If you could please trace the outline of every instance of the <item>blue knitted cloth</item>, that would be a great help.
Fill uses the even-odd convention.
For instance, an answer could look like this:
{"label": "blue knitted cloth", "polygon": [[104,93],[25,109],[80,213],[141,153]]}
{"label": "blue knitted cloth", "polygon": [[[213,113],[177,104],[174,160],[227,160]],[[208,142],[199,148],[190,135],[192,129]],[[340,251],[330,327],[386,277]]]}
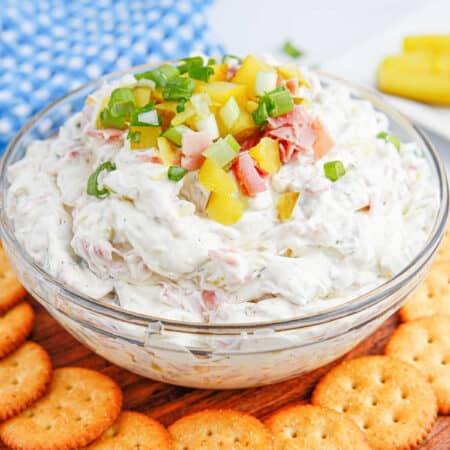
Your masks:
{"label": "blue knitted cloth", "polygon": [[11,138],[28,119],[52,100],[81,85],[106,73],[144,63],[182,57],[195,53],[203,53],[207,55],[219,55],[223,53],[222,47],[212,41],[205,18],[205,10],[212,0],[21,0],[2,0],[0,10],[0,154]]}

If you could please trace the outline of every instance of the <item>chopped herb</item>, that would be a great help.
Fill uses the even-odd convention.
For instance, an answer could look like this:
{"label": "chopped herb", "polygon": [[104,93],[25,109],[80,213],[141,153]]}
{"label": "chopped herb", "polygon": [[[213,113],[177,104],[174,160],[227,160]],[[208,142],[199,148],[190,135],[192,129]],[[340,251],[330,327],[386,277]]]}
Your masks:
{"label": "chopped herb", "polygon": [[128,88],[117,88],[112,91],[108,106],[108,108],[114,117],[127,116],[132,112],[135,106],[135,97],[132,89]]}
{"label": "chopped herb", "polygon": [[235,55],[231,54],[227,54],[222,57],[222,63],[227,64],[232,61],[234,61],[238,64],[242,64],[242,59],[239,57]]}
{"label": "chopped herb", "polygon": [[346,173],[345,168],[342,162],[343,161],[336,160],[338,161],[331,161],[324,164],[324,170],[325,176],[329,179],[334,182],[336,181]]}
{"label": "chopped herb", "polygon": [[89,176],[87,186],[87,194],[94,196],[101,199],[107,197],[110,193],[109,189],[105,187],[100,190],[98,184],[98,178],[101,172],[105,170],[109,172],[116,169],[116,165],[110,161],[106,161],[97,168],[94,173]]}
{"label": "chopped herb", "polygon": [[208,82],[210,76],[214,74],[214,70],[213,68],[209,66],[205,66],[191,65],[188,70],[188,73],[191,78],[205,82]]}
{"label": "chopped herb", "polygon": [[168,81],[175,78],[180,74],[179,70],[175,67],[169,64],[163,64],[157,68],[146,72],[139,73],[134,75],[137,80],[143,79],[148,79],[154,81],[156,87],[164,87]]}
{"label": "chopped herb", "polygon": [[214,58],[209,58],[207,62],[207,65],[212,65],[216,64],[216,59]]}
{"label": "chopped herb", "polygon": [[292,44],[290,41],[286,41],[283,46],[282,49],[283,52],[292,58],[296,59],[302,56],[303,52]]}
{"label": "chopped herb", "polygon": [[185,106],[186,100],[182,99],[181,99],[179,103],[176,107],[177,114],[185,111]]}
{"label": "chopped herb", "polygon": [[181,59],[182,63],[178,67],[179,73],[182,74],[187,73],[191,67],[198,66],[200,67],[203,66],[204,61],[203,57],[199,56],[194,56],[196,57],[183,58]]}
{"label": "chopped herb", "polygon": [[100,114],[100,120],[102,127],[106,128],[123,129],[126,127],[126,119],[125,115],[121,116],[114,116],[109,108],[105,108]]}
{"label": "chopped herb", "polygon": [[292,95],[288,89],[285,86],[281,86],[266,94],[259,99],[258,107],[253,111],[252,115],[256,125],[263,125],[267,119],[268,116],[275,117],[285,114],[292,111],[294,106]]}
{"label": "chopped herb", "polygon": [[181,167],[175,166],[170,166],[168,170],[168,178],[173,181],[179,181],[185,176],[188,171],[187,169]]}
{"label": "chopped herb", "polygon": [[129,130],[127,135],[127,139],[131,141],[133,143],[140,143],[141,133],[140,131],[135,131]]}
{"label": "chopped herb", "polygon": [[397,150],[400,150],[401,143],[399,139],[394,135],[390,134],[386,132],[379,132],[376,137],[381,139],[385,140],[385,142],[391,143],[395,146]]}
{"label": "chopped herb", "polygon": [[189,78],[179,77],[168,81],[164,87],[162,94],[165,101],[172,101],[189,100],[192,95],[195,85],[194,81]]}

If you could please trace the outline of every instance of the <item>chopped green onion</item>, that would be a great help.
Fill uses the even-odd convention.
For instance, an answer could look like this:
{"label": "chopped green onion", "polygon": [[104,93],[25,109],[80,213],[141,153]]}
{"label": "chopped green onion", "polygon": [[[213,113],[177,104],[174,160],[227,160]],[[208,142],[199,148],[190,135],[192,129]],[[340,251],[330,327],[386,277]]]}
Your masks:
{"label": "chopped green onion", "polygon": [[268,92],[272,91],[276,88],[278,75],[276,71],[257,71],[255,79],[254,92],[257,97],[261,96]]}
{"label": "chopped green onion", "polygon": [[156,87],[163,87],[166,85],[167,81],[171,80],[175,78],[180,74],[179,70],[175,67],[169,64],[163,64],[155,69],[145,72],[134,75],[137,80],[143,79],[148,79],[154,81]]}
{"label": "chopped green onion", "polygon": [[182,143],[182,135],[187,132],[192,132],[193,130],[188,127],[184,125],[176,125],[178,126],[173,126],[166,129],[160,136],[165,137],[174,144],[179,147],[181,147]]}
{"label": "chopped green onion", "polygon": [[176,107],[177,114],[185,111],[185,106],[186,100],[182,99],[181,99],[179,103]]}
{"label": "chopped green onion", "polygon": [[127,134],[127,139],[131,141],[133,143],[140,143],[141,133],[140,131],[135,131],[129,130]]}
{"label": "chopped green onion", "polygon": [[135,97],[132,89],[128,88],[117,88],[112,91],[108,106],[109,109],[112,115],[116,117],[123,116],[128,116],[133,110],[135,106]]}
{"label": "chopped green onion", "polygon": [[229,62],[234,60],[236,62],[239,64],[242,64],[242,59],[239,57],[235,55],[229,54],[227,54],[222,57],[222,63],[228,64]]}
{"label": "chopped green onion", "polygon": [[229,130],[240,116],[240,109],[238,104],[234,97],[235,96],[231,96],[220,110],[219,113],[225,127]]}
{"label": "chopped green onion", "polygon": [[203,57],[199,56],[195,56],[195,57],[182,58],[180,61],[184,62],[178,66],[179,73],[182,74],[187,73],[191,67],[196,66],[203,66],[204,61]]}
{"label": "chopped green onion", "polygon": [[184,168],[176,166],[170,166],[168,170],[168,178],[173,181],[179,181],[187,174],[188,170]]}
{"label": "chopped green onion", "polygon": [[106,128],[124,129],[126,126],[126,119],[125,115],[121,116],[114,116],[111,112],[109,108],[105,108],[100,114],[100,121],[103,127]]}
{"label": "chopped green onion", "polygon": [[282,51],[289,56],[295,59],[300,57],[303,54],[301,50],[294,46],[290,41],[286,41],[282,47]]}
{"label": "chopped green onion", "polygon": [[207,65],[215,65],[216,63],[216,59],[214,58],[209,58],[207,62]]}
{"label": "chopped green onion", "polygon": [[98,182],[98,178],[101,172],[105,170],[109,172],[115,170],[116,168],[115,164],[109,161],[106,161],[97,168],[94,173],[89,176],[87,186],[87,194],[90,195],[95,196],[98,198],[103,198],[107,197],[110,193],[109,189],[105,187],[103,189],[99,189]]}
{"label": "chopped green onion", "polygon": [[262,97],[259,101],[258,106],[252,113],[252,116],[254,121],[256,125],[260,125],[264,124],[269,116],[268,108],[267,104],[269,103],[266,98]]}
{"label": "chopped green onion", "polygon": [[234,137],[230,134],[224,138],[224,139],[231,148],[236,152],[238,152],[241,146],[240,145]]}
{"label": "chopped green onion", "polygon": [[269,112],[270,116],[275,117],[285,114],[292,111],[294,106],[292,95],[288,89],[284,86],[281,86],[266,94],[271,101]]}
{"label": "chopped green onion", "polygon": [[141,108],[137,108],[131,113],[130,124],[132,126],[161,126],[162,122],[161,116],[156,112],[155,107],[155,102],[153,101],[147,105]]}
{"label": "chopped green onion", "polygon": [[342,162],[338,160],[336,161],[331,161],[324,164],[324,170],[325,176],[329,179],[334,182],[336,181],[346,173],[345,168]]}
{"label": "chopped green onion", "polygon": [[172,101],[189,100],[195,87],[194,81],[189,78],[178,77],[168,81],[164,87],[162,95],[165,101]]}
{"label": "chopped green onion", "polygon": [[199,80],[204,82],[208,82],[210,76],[214,74],[214,70],[213,68],[209,66],[205,66],[191,65],[188,70],[188,72],[189,76],[193,79]]}
{"label": "chopped green onion", "polygon": [[399,139],[394,135],[390,134],[386,132],[379,132],[376,137],[381,139],[385,140],[385,142],[391,143],[395,146],[397,150],[400,150],[401,143]]}
{"label": "chopped green onion", "polygon": [[234,147],[229,144],[226,139],[220,139],[209,146],[202,154],[206,157],[212,160],[221,167],[224,167],[236,158],[237,152]]}
{"label": "chopped green onion", "polygon": [[209,106],[211,103],[211,99],[208,93],[199,93],[197,94],[193,94],[190,100],[192,105],[194,108],[198,118],[205,118],[210,114],[210,110]]}

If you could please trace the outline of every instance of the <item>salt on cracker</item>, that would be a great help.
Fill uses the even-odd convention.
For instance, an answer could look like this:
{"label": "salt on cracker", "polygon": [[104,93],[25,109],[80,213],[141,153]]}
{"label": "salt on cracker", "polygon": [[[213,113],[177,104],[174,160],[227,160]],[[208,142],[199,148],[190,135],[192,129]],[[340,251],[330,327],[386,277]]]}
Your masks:
{"label": "salt on cracker", "polygon": [[450,414],[450,316],[432,316],[418,319],[408,322],[399,326],[391,337],[385,349],[387,355],[397,358],[414,366],[429,380],[436,396],[440,414]]}
{"label": "salt on cracker", "polygon": [[293,405],[279,410],[265,422],[274,437],[276,450],[295,450],[299,449],[332,450],[344,449],[361,450],[371,450],[364,434],[353,421],[332,410],[318,406],[306,405]]}
{"label": "salt on cracker", "polygon": [[22,302],[12,308],[2,315],[0,315],[0,358],[4,357],[22,344],[30,333],[32,329],[34,321],[34,312],[31,306],[27,302]]}
{"label": "salt on cracker", "polygon": [[450,315],[450,267],[448,264],[438,263],[433,265],[429,274],[425,280],[407,302],[400,310],[400,316],[403,322],[426,316],[437,315]]}
{"label": "salt on cracker", "polygon": [[45,392],[47,386],[51,379],[52,371],[52,366],[49,355],[41,346],[33,342],[26,342],[12,353],[0,360],[0,421],[3,421],[19,413],[41,397]]}
{"label": "salt on cracker", "polygon": [[115,423],[107,430],[102,435],[97,441],[87,447],[90,450],[123,450],[127,449],[152,450],[173,450],[171,437],[166,429],[158,422],[143,414],[131,411],[123,411],[119,416]]}
{"label": "salt on cracker", "polygon": [[437,404],[434,392],[424,376],[414,367],[399,360],[386,356],[367,356],[344,362],[334,368],[320,380],[313,393],[311,401],[315,405],[327,407],[343,414],[354,421],[365,433],[372,448],[377,450],[413,448],[423,440],[432,428],[437,416]]}
{"label": "salt on cracker", "polygon": [[107,376],[92,370],[74,367],[55,369],[52,381],[45,396],[20,414],[0,425],[0,437],[11,449],[30,450],[66,450],[79,448],[87,445],[100,436],[105,430],[109,428],[119,415],[122,403],[122,393],[117,384]]}
{"label": "salt on cracker", "polygon": [[271,435],[266,428],[259,420],[252,416],[235,410],[206,410],[183,417],[169,427],[169,432],[174,442],[174,450],[215,450],[223,448],[229,450],[261,450],[259,449],[269,450],[273,448],[273,443]]}
{"label": "salt on cracker", "polygon": [[0,314],[3,313],[21,301],[26,296],[26,291],[20,283],[15,274],[8,261],[2,245],[0,242]]}

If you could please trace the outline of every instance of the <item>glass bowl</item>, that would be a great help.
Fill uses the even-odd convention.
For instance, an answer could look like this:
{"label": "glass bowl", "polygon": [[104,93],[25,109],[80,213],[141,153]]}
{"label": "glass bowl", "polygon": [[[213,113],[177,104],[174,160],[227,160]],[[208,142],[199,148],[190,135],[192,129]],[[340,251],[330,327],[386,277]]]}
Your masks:
{"label": "glass bowl", "polygon": [[[424,134],[401,115],[380,100],[377,94],[362,89],[328,75],[318,73],[323,84],[344,84],[356,98],[364,98],[389,117],[391,130],[402,140],[414,141],[426,154],[433,169],[439,197],[439,209],[428,241],[413,260],[396,276],[375,289],[336,307],[289,320],[249,324],[206,324],[175,321],[127,311],[82,295],[73,288],[58,281],[34,262],[16,239],[12,225],[5,208],[1,207],[0,231],[7,254],[23,285],[49,312],[62,326],[82,343],[111,362],[143,376],[164,382],[190,387],[222,389],[251,387],[278,382],[311,371],[340,357],[366,338],[403,304],[424,277],[445,231],[448,213],[448,188],[445,169],[439,155]],[[51,104],[29,121],[10,143],[2,159],[0,170],[1,201],[4,206],[8,187],[7,172],[9,166],[23,157],[26,147],[32,140],[50,137],[72,113],[81,109],[87,95],[99,87],[103,82],[118,78],[125,74],[150,69],[155,65],[147,65],[112,74],[83,86]]]}

